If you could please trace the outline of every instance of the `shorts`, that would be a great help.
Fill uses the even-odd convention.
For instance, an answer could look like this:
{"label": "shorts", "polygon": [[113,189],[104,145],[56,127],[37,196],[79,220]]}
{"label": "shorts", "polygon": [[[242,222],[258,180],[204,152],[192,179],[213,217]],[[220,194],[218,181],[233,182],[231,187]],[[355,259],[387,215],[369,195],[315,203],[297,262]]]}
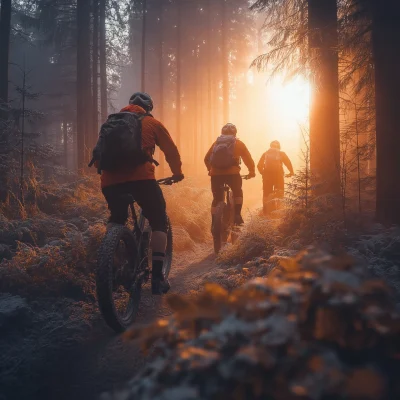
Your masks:
{"label": "shorts", "polygon": [[234,198],[243,198],[242,181],[240,174],[232,174],[230,175],[219,175],[211,176],[211,187],[213,195],[213,201],[212,206],[215,207],[221,202],[224,201],[224,185],[226,184],[231,188]]}
{"label": "shorts", "polygon": [[284,196],[284,175],[280,173],[276,174],[272,174],[264,175],[263,178],[263,197],[266,198],[273,193],[275,197],[279,198],[283,198]]}
{"label": "shorts", "polygon": [[129,205],[124,197],[126,194],[132,195],[135,200],[142,210],[143,214],[149,222],[153,231],[159,231],[167,233],[168,227],[166,208],[166,203],[161,189],[156,180],[139,180],[107,186],[102,189],[103,194],[108,204],[108,208],[111,214],[109,220],[112,223],[125,224],[128,218],[128,209]]}

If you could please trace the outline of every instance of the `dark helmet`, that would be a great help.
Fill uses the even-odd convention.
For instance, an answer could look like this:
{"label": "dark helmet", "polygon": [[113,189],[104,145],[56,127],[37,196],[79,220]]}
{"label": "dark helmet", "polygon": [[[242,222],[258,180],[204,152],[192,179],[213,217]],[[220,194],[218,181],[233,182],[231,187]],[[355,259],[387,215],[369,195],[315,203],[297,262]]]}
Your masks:
{"label": "dark helmet", "polygon": [[226,123],[228,124],[224,125],[221,131],[222,134],[225,135],[236,135],[237,133],[237,129],[235,125],[231,123]]}
{"label": "dark helmet", "polygon": [[143,108],[148,112],[152,111],[153,109],[153,101],[150,95],[144,92],[135,92],[131,97],[128,104],[137,105]]}
{"label": "dark helmet", "polygon": [[278,149],[280,150],[281,148],[280,142],[276,140],[274,141],[272,141],[270,145],[271,148]]}

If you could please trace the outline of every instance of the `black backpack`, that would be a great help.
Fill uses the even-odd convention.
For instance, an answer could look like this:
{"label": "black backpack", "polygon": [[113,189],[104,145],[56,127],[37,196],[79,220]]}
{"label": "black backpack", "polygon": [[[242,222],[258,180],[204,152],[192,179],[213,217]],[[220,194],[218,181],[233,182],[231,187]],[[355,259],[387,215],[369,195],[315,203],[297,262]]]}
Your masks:
{"label": "black backpack", "polygon": [[93,151],[93,159],[91,165],[95,161],[99,161],[98,171],[108,171],[112,172],[125,167],[135,167],[152,160],[152,157],[145,153],[142,148],[142,121],[144,117],[152,115],[150,114],[139,114],[128,112],[121,112],[109,115],[108,119],[101,127],[98,141]]}
{"label": "black backpack", "polygon": [[218,138],[213,148],[212,153],[210,159],[210,164],[213,168],[220,169],[227,169],[233,166],[238,165],[238,161],[235,157],[234,152],[236,141],[235,136],[229,135],[222,135],[218,137]]}

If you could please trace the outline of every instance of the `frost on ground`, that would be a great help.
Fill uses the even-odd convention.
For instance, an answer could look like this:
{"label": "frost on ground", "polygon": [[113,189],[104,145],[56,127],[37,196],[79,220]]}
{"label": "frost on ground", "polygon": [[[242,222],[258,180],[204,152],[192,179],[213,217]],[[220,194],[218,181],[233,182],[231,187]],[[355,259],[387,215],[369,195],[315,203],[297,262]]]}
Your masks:
{"label": "frost on ground", "polygon": [[367,264],[370,270],[376,275],[385,279],[400,295],[400,229],[397,227],[389,228],[385,228],[380,225],[374,225],[367,234],[361,235],[355,243],[349,247],[349,251],[357,257],[364,260]]}
{"label": "frost on ground", "polygon": [[175,312],[171,318],[159,320],[151,325],[132,330],[126,336],[131,339],[140,340],[145,350],[149,349],[155,342],[158,356],[119,393],[104,395],[104,399],[122,400],[231,399],[399,399],[400,387],[397,375],[400,365],[400,316],[392,291],[384,282],[372,277],[366,268],[349,257],[334,257],[325,252],[310,249],[294,258],[281,258],[279,267],[265,279],[259,278],[249,282],[230,293],[216,284],[209,284],[203,293],[189,299],[173,295],[167,297],[168,304]]}
{"label": "frost on ground", "polygon": [[372,219],[369,214],[361,215],[357,214],[349,215],[345,225],[339,212],[324,205],[307,211],[298,208],[290,207],[274,213],[268,218],[257,216],[253,216],[245,226],[236,243],[225,247],[219,255],[217,260],[218,266],[215,274],[211,274],[204,280],[218,283],[229,289],[235,287],[252,277],[261,276],[275,267],[277,258],[291,256],[300,250],[311,245],[317,246],[335,254],[349,253],[369,268],[373,274],[384,279],[391,286],[395,288],[400,302],[400,229],[395,227],[386,228],[381,225],[372,223]]}
{"label": "frost on ground", "polygon": [[[94,320],[99,317],[95,297],[94,276],[98,249],[105,232],[105,225],[108,214],[105,201],[101,193],[98,176],[81,176],[68,183],[36,184],[34,202],[27,201],[24,207],[14,199],[12,203],[0,210],[0,397],[20,399],[48,366],[49,360],[54,358],[58,350],[65,351],[85,338]],[[176,251],[192,249],[209,236],[209,209],[201,203],[208,201],[209,192],[195,187],[195,182],[188,182],[165,189],[168,210],[174,229],[174,246]]]}

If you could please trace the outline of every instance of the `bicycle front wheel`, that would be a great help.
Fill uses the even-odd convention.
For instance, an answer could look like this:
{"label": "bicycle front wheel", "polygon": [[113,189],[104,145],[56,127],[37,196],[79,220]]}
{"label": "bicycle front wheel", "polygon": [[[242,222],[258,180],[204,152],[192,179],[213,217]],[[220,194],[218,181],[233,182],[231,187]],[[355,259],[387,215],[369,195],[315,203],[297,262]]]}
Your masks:
{"label": "bicycle front wheel", "polygon": [[171,269],[173,258],[173,236],[172,227],[169,218],[168,219],[168,224],[167,241],[167,245],[165,258],[163,266],[163,273],[165,278],[168,278]]}
{"label": "bicycle front wheel", "polygon": [[140,301],[141,291],[141,282],[136,281],[137,266],[138,258],[137,245],[135,237],[129,229],[122,225],[113,227],[107,232],[99,250],[97,271],[96,272],[96,289],[98,302],[101,313],[105,321],[115,332],[120,333],[126,330],[134,321],[137,315]]}

